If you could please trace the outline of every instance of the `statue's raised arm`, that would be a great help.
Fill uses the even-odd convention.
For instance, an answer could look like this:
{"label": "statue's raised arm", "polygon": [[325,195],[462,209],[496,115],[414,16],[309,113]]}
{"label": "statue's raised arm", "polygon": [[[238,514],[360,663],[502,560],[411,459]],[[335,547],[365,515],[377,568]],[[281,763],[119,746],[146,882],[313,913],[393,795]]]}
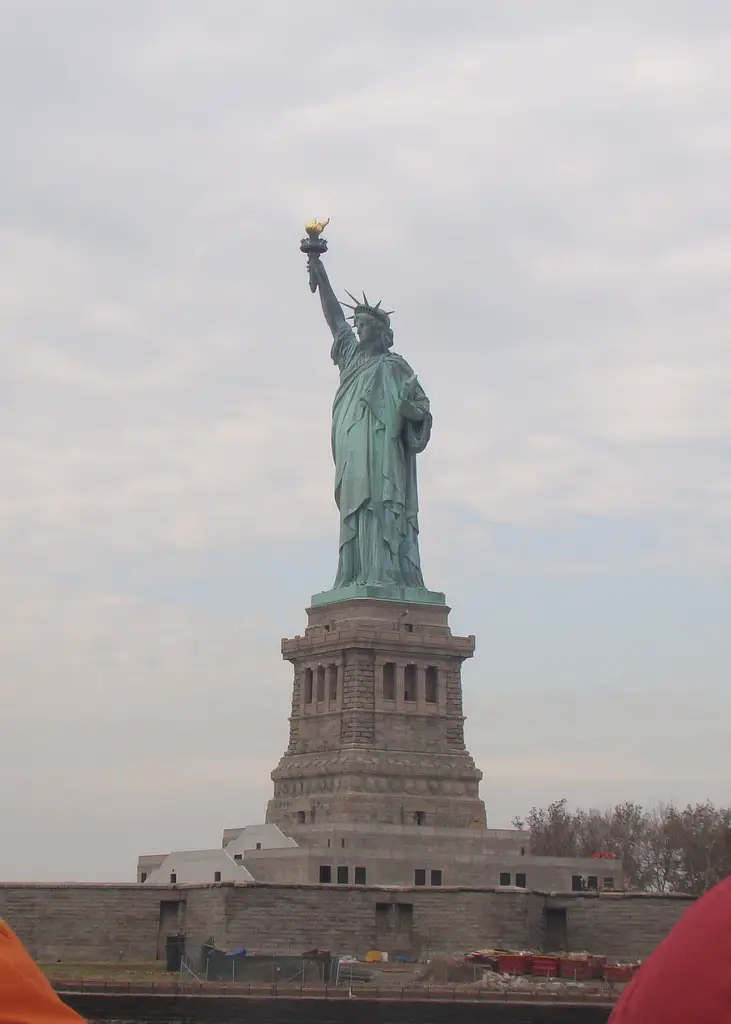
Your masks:
{"label": "statue's raised arm", "polygon": [[300,249],[308,255],[307,265],[311,292],[319,291],[324,316],[334,338],[347,322],[340,303],[336,297],[321,259],[322,254],[327,251],[327,241],[321,237],[321,233],[329,222],[329,218],[324,221],[313,220],[305,226],[306,237],[302,239]]}
{"label": "statue's raised arm", "polygon": [[322,261],[318,255],[311,255],[308,262],[309,266],[310,281],[314,283],[319,294],[324,316],[334,339],[346,323],[346,318],[341,305],[335,294]]}

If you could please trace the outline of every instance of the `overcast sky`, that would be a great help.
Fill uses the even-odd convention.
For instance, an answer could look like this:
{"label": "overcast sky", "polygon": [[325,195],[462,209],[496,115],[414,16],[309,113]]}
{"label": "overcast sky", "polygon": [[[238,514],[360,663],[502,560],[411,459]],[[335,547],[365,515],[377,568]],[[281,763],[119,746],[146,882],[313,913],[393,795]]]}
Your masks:
{"label": "overcast sky", "polygon": [[338,291],[362,289],[394,310],[395,348],[411,362],[432,402],[435,434],[420,462],[422,556],[427,587],[446,591],[455,632],[477,634],[477,654],[464,672],[468,745],[485,774],[482,791],[493,827],[551,798],[598,806],[622,799],[729,802],[731,506],[731,7],[727,1],[461,0],[266,0],[0,0],[0,606],[0,766],[0,880],[133,879],[137,854],[216,846],[223,828],[262,821],[273,769],[286,744],[292,670],[279,656],[280,638],[302,632],[309,596],[334,580],[338,530],[329,442],[330,405],[337,381],[318,301],[309,292],[299,241],[305,219],[330,215],[328,267]]}

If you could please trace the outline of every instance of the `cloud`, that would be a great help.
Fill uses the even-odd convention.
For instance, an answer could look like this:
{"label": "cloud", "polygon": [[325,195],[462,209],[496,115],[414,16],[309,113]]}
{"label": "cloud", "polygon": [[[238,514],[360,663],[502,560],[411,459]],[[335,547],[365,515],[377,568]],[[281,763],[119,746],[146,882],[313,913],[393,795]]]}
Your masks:
{"label": "cloud", "polygon": [[[7,793],[3,812],[15,835],[27,834],[29,801],[44,823],[55,807],[49,786],[63,762],[60,813],[83,831],[83,766],[64,761],[69,742],[93,764],[93,794],[115,793],[104,827],[118,877],[131,857],[126,823],[133,810],[149,829],[169,779],[185,773],[185,793],[219,793],[197,820],[201,835],[248,791],[241,813],[260,818],[270,770],[282,747],[288,676],[276,653],[279,634],[297,628],[308,594],[329,584],[336,554],[328,412],[335,385],[327,335],[298,250],[301,226],[311,215],[331,215],[329,266],[337,289],[363,287],[393,308],[397,347],[412,363],[432,400],[436,432],[420,466],[423,549],[432,587],[447,586],[472,629],[489,631],[497,597],[489,581],[561,579],[603,587],[614,577],[683,589],[700,575],[728,573],[731,421],[728,404],[731,235],[726,100],[731,59],[731,18],[720,4],[618,3],[602,11],[572,0],[541,8],[529,3],[372,4],[347,16],[333,0],[253,6],[222,0],[209,10],[189,0],[104,7],[78,0],[59,7],[27,0],[5,4],[0,100],[5,145],[0,174],[0,594],[6,609],[0,663],[11,701],[3,759],[12,768],[34,723],[26,803]],[[192,800],[170,782],[166,844],[191,846],[180,834]],[[60,871],[100,872],[96,850],[71,837]],[[543,661],[521,668],[523,682],[561,674]],[[604,734],[597,772],[609,772],[611,737]],[[673,683],[692,689],[692,673],[677,666]],[[5,870],[25,864],[21,838]],[[574,772],[558,758],[552,783]],[[274,706],[261,680],[282,686]],[[694,613],[708,617],[710,597]]]}
{"label": "cloud", "polygon": [[[726,695],[703,693],[703,711],[692,711],[686,693],[643,694],[610,686],[590,695],[587,690],[557,689],[542,695],[531,693],[529,708],[497,694],[490,698],[491,715],[499,718],[502,727],[487,738],[473,723],[467,739],[486,776],[483,784],[493,826],[506,826],[519,807],[522,815],[532,806],[542,806],[565,796],[573,806],[605,807],[626,797],[650,806],[664,799],[682,804],[707,799],[727,807],[728,794],[722,780],[723,724],[731,710]],[[546,720],[553,721],[560,704],[563,727],[550,751],[544,741]],[[703,751],[703,756],[678,759],[678,750]],[[473,694],[473,709],[479,713],[483,702]]]}
{"label": "cloud", "polygon": [[[290,668],[277,658],[278,626],[259,616],[210,615],[173,602],[133,600],[111,592],[69,597],[68,590],[27,586],[23,593],[7,584],[0,588],[5,615],[0,647],[3,680],[2,759],[6,779],[15,781],[0,796],[0,815],[3,821],[3,877],[14,879],[125,879],[133,876],[137,853],[160,847],[217,846],[224,827],[262,818],[271,783],[268,776],[286,745]],[[51,831],[54,835],[52,858],[47,850]]]}
{"label": "cloud", "polygon": [[[697,307],[707,288],[723,293],[731,253],[718,202],[725,202],[724,166],[698,161],[698,140],[718,126],[723,110],[715,105],[726,41],[716,36],[707,54],[693,38],[626,36],[628,10],[598,22],[567,13],[554,24],[499,18],[498,31],[469,4],[444,32],[444,18],[425,28],[419,46],[405,50],[401,23],[385,19],[378,36],[389,75],[376,74],[367,39],[342,35],[324,20],[323,60],[308,68],[309,89],[298,89],[303,15],[290,4],[254,22],[229,8],[220,22],[163,5],[138,26],[122,13],[104,27],[94,18],[59,19],[59,31],[97,39],[77,77],[66,58],[50,55],[48,79],[61,74],[62,88],[45,109],[33,104],[36,131],[21,135],[20,155],[51,157],[43,167],[44,205],[28,207],[33,190],[20,174],[7,184],[25,218],[0,243],[13,270],[4,289],[3,316],[15,332],[10,360],[28,404],[6,443],[7,461],[21,472],[8,514],[78,525],[86,503],[108,527],[115,511],[137,526],[136,543],[199,544],[272,529],[272,509],[251,519],[246,506],[251,489],[278,505],[306,499],[310,522],[325,523],[326,413],[333,387],[317,310],[308,306],[296,249],[297,219],[309,205],[334,208],[332,269],[337,278],[371,277],[404,298],[402,348],[436,385],[437,438],[423,469],[491,518],[514,520],[526,515],[654,515],[683,489],[686,464],[677,444],[728,438],[729,416],[722,383],[730,369],[716,311]],[[715,490],[699,488],[690,515],[714,517]],[[221,525],[226,478],[249,482],[229,498],[229,526]],[[244,88],[262,74],[269,86],[248,103]],[[121,32],[111,64],[99,62],[99,49]],[[64,459],[43,465],[52,448],[43,429],[55,434]],[[474,465],[485,466],[487,488],[474,488]],[[157,535],[142,521],[156,502]],[[104,84],[102,96],[89,89],[86,74]],[[444,275],[445,255],[454,256],[453,271]],[[465,415],[449,415],[459,400]]]}

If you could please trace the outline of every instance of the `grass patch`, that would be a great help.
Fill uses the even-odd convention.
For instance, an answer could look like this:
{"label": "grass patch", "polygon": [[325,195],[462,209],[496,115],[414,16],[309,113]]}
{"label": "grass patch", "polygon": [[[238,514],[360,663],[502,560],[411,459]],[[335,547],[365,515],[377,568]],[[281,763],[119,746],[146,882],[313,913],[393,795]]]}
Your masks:
{"label": "grass patch", "polygon": [[147,982],[177,977],[165,971],[165,961],[159,961],[144,963],[96,962],[98,963],[64,961],[60,963],[38,963],[39,967],[49,980],[124,981],[142,981]]}

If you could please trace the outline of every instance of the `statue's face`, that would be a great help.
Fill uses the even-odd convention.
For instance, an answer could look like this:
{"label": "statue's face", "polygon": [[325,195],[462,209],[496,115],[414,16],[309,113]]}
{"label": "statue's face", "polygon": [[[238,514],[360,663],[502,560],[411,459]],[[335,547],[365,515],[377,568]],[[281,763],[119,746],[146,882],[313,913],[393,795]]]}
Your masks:
{"label": "statue's face", "polygon": [[370,354],[382,352],[384,348],[380,326],[373,317],[362,314],[358,314],[355,319],[355,328],[361,349]]}

